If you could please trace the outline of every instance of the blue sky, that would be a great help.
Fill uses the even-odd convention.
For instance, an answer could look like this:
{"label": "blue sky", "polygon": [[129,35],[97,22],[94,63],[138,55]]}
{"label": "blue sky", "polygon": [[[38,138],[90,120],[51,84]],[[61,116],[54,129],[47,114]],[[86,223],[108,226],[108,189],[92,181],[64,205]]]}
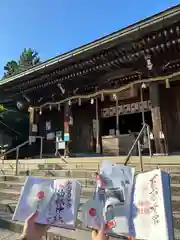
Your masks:
{"label": "blue sky", "polygon": [[124,0],[72,0],[0,0],[0,77],[3,73],[3,67],[7,61],[14,59],[17,60],[24,47],[30,47],[38,51],[42,60],[50,58],[86,43],[101,37],[137,21],[145,18],[174,5],[180,3],[180,0]]}

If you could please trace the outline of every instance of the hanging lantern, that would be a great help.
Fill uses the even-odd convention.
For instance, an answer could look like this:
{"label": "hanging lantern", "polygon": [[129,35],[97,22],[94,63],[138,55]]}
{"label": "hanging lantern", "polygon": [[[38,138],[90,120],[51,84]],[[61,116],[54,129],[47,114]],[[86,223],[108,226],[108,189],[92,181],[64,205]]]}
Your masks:
{"label": "hanging lantern", "polygon": [[73,124],[73,117],[71,115],[69,118],[69,125],[72,126]]}
{"label": "hanging lantern", "polygon": [[49,108],[50,112],[52,109],[52,105],[50,103]]}
{"label": "hanging lantern", "polygon": [[104,95],[102,91],[101,96],[101,101],[104,101]]}
{"label": "hanging lantern", "polygon": [[115,94],[113,94],[113,100],[117,100],[117,95]]}
{"label": "hanging lantern", "polygon": [[151,61],[151,56],[150,55],[146,55],[145,57],[147,69],[150,71],[152,70],[153,66],[152,62]]}
{"label": "hanging lantern", "polygon": [[40,108],[39,114],[42,115],[42,109]]}
{"label": "hanging lantern", "polygon": [[146,89],[146,84],[144,83],[142,83],[141,87],[142,89]]}
{"label": "hanging lantern", "polygon": [[91,104],[94,104],[94,100],[95,99],[91,98]]}
{"label": "hanging lantern", "polygon": [[78,101],[78,105],[81,106],[81,99],[79,97]]}
{"label": "hanging lantern", "polygon": [[58,111],[60,111],[61,110],[60,103],[58,105]]}
{"label": "hanging lantern", "polygon": [[71,100],[70,101],[69,99],[68,104],[70,107],[72,103],[71,104]]}

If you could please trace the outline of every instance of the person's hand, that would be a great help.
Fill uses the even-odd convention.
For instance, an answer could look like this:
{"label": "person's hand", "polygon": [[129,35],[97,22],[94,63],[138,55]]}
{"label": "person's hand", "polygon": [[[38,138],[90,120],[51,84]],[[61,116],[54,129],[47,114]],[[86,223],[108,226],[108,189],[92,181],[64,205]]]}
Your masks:
{"label": "person's hand", "polygon": [[[108,236],[105,234],[104,229],[106,227],[102,227],[99,231],[97,230],[93,230],[92,233],[92,240],[108,240]],[[133,237],[128,237],[128,240],[137,240]]]}
{"label": "person's hand", "polygon": [[102,226],[100,230],[93,230],[92,233],[92,240],[108,240],[108,236],[105,234],[104,229],[105,228],[103,225],[103,228]]}
{"label": "person's hand", "polygon": [[42,237],[46,235],[47,229],[47,225],[42,225],[35,223],[35,220],[38,215],[38,213],[37,211],[34,213],[29,217],[28,218],[25,222],[23,232],[21,237],[19,238],[22,240],[41,240]]}

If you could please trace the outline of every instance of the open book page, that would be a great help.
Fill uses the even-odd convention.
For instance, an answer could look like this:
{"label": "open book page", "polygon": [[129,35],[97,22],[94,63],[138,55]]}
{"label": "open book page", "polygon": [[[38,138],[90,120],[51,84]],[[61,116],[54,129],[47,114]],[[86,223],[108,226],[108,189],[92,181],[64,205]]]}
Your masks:
{"label": "open book page", "polygon": [[80,184],[78,181],[74,180],[62,180],[58,179],[54,181],[54,193],[52,198],[51,199],[46,217],[48,220],[49,224],[56,226],[61,226],[69,228],[74,228],[77,216],[78,209],[80,201]]}
{"label": "open book page", "polygon": [[73,228],[75,225],[76,217],[80,199],[80,186],[79,182],[75,180],[71,181],[66,180],[62,179],[54,180],[29,177],[26,182],[23,189],[17,206],[12,220],[22,221],[26,221],[27,217],[37,210],[39,213],[37,219],[36,217],[36,222],[42,224],[48,224],[57,226]]}
{"label": "open book page", "polygon": [[[137,175],[135,183],[134,195],[133,206],[134,206],[132,219],[133,223],[132,228],[132,234],[136,236],[137,239],[146,239],[151,240],[158,239],[169,240],[173,239],[172,223],[172,219],[170,187],[170,182],[168,181],[169,177],[166,173],[162,174],[161,170],[155,170]],[[167,215],[166,212],[171,212],[171,214]]]}
{"label": "open book page", "polygon": [[[107,224],[107,232],[115,234],[124,235],[129,235],[130,225],[131,206],[132,194],[134,175],[134,169],[123,165],[117,164],[113,164],[109,161],[103,161],[101,164],[100,171],[97,177],[97,187],[94,196],[94,200],[90,200],[84,207],[82,220],[86,226],[97,228],[102,224],[102,218]],[[104,216],[96,216],[99,214]]]}
{"label": "open book page", "polygon": [[47,220],[45,217],[45,213],[47,210],[48,205],[53,195],[53,188],[54,180],[49,179],[45,179],[30,177],[28,177],[23,188],[22,189],[18,204],[17,205],[15,212],[13,216],[13,220],[21,221],[25,221],[31,214],[37,210],[39,212],[38,216],[36,220],[38,223],[47,224]]}

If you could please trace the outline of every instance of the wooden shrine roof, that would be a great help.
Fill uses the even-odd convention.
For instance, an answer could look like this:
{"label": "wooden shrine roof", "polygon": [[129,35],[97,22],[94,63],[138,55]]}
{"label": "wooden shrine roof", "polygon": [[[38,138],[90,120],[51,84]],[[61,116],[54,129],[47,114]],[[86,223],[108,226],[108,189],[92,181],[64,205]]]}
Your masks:
{"label": "wooden shrine roof", "polygon": [[[179,34],[180,4],[146,19],[100,39],[73,50],[42,63],[25,71],[4,80],[0,81],[0,103],[10,102],[20,98],[22,94],[27,94],[30,98],[34,98],[35,103],[43,96],[49,96],[44,100],[46,101],[54,95],[58,94],[59,90],[56,85],[61,82],[68,89],[69,95],[83,86],[87,87],[86,91],[92,91],[88,89],[97,84],[104,84],[103,79],[110,80],[110,84],[114,84],[114,76],[116,75],[121,79],[120,84],[138,79],[140,77],[148,77],[148,72],[146,68],[146,63],[144,59],[146,54],[153,55],[153,66],[157,65],[161,67],[155,70],[156,74],[166,74],[168,67],[172,61],[175,65],[179,64],[176,54],[179,46]],[[161,62],[157,56],[160,52],[162,58],[168,61]]]}

